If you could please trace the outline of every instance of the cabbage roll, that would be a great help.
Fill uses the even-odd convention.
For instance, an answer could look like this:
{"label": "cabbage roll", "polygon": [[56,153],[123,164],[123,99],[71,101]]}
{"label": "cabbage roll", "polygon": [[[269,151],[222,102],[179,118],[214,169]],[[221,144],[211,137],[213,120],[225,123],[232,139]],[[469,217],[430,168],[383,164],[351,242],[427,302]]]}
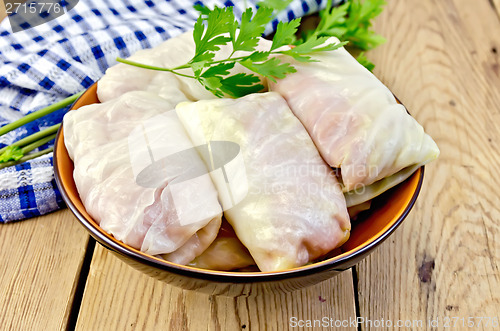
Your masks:
{"label": "cabbage roll", "polygon": [[105,103],[89,105],[67,113],[64,118],[64,139],[69,155],[74,162],[74,179],[81,199],[87,211],[100,225],[103,229],[122,242],[151,255],[161,255],[172,262],[186,264],[202,253],[214,240],[220,227],[222,214],[217,192],[200,157],[187,136],[173,108],[173,104],[149,92],[129,92],[120,97]]}
{"label": "cabbage roll", "polygon": [[348,207],[355,207],[358,205],[362,205],[366,202],[374,198],[400,183],[410,177],[421,165],[420,164],[416,164],[405,168],[390,176],[386,177],[371,184],[345,193],[346,203]]}
{"label": "cabbage roll", "polygon": [[[110,100],[120,96],[126,92],[145,90],[156,94],[166,99],[175,105],[181,101],[205,99],[215,98],[215,96],[204,88],[193,79],[178,76],[172,73],[163,71],[158,71],[136,67],[128,64],[119,63],[109,68],[108,68],[104,76],[99,80],[97,92],[99,100],[102,102]],[[172,68],[184,64],[190,60],[194,54],[195,47],[192,35],[192,31],[170,39],[151,49],[140,50],[129,57],[128,60],[155,66]]]}
{"label": "cabbage roll", "polygon": [[195,267],[206,269],[227,271],[244,268],[256,264],[246,248],[237,237],[230,225],[223,219],[222,224],[217,237],[207,249],[202,254],[192,261],[189,265]]}
{"label": "cabbage roll", "polygon": [[368,200],[360,204],[355,205],[350,207],[348,207],[348,211],[351,221],[356,221],[358,218],[359,214],[370,209],[372,200]]}
{"label": "cabbage roll", "polygon": [[[99,80],[97,92],[100,102],[107,101],[117,97],[128,91],[145,90],[156,94],[176,104],[182,101],[193,101],[217,98],[194,79],[180,76],[169,72],[146,69],[122,63],[118,63],[108,69],[103,77]],[[195,55],[195,46],[193,38],[193,31],[188,31],[181,35],[170,39],[151,49],[140,50],[129,57],[128,60],[159,67],[174,68],[188,62]],[[217,52],[215,60],[227,58],[231,53],[232,49],[231,45],[225,45]],[[265,51],[269,50],[272,43],[264,39],[260,39],[257,50]],[[230,72],[234,74],[243,72],[248,73],[252,72],[238,64]],[[238,51],[232,57],[244,56],[250,53]],[[192,75],[191,69],[182,69],[177,72]],[[263,78],[262,84],[267,85]]]}
{"label": "cabbage roll", "polygon": [[[258,93],[235,99],[204,100],[193,103],[181,103],[176,108],[179,117],[194,144],[210,146],[211,153],[202,153],[202,157],[210,170],[213,181],[219,192],[227,192],[227,198],[221,200],[225,217],[234,229],[239,239],[249,251],[261,271],[275,271],[302,266],[339,246],[347,240],[350,232],[350,222],[343,194],[335,176],[319,154],[307,132],[288,107],[285,100],[278,93]],[[238,150],[229,154],[236,156],[223,162],[214,154],[224,154],[219,151],[220,142],[229,142],[237,144]],[[238,161],[238,154],[242,157],[242,162]]]}
{"label": "cabbage roll", "polygon": [[[392,93],[376,77],[353,58],[344,48],[333,51],[315,53],[313,59],[319,62],[305,63],[293,61],[290,57],[285,60],[291,61],[297,71],[271,84],[270,89],[279,93],[286,99],[291,109],[306,128],[324,159],[330,166],[341,169],[342,186],[345,192],[357,190],[410,167],[414,170],[438,157],[439,150],[436,144],[417,121],[409,115],[404,106],[398,103]],[[331,38],[328,42],[333,43],[338,42],[337,38]],[[378,185],[377,189],[378,193],[384,185]],[[367,195],[364,201],[372,198]],[[403,180],[404,176],[398,176]]]}

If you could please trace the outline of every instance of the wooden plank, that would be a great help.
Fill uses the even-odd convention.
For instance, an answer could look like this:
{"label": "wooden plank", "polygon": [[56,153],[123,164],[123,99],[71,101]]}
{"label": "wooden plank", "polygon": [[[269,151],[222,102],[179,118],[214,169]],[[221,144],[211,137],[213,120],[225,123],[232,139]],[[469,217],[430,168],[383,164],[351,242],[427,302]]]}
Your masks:
{"label": "wooden plank", "polygon": [[490,0],[490,2],[493,8],[497,13],[497,14],[500,18],[500,0]]}
{"label": "wooden plank", "polygon": [[208,296],[210,295],[180,289],[155,280],[132,268],[98,245],[95,250],[76,328],[78,330],[233,330],[285,330],[290,328],[290,319],[295,317],[299,320],[330,318],[341,320],[355,319],[355,307],[352,284],[352,274],[348,271],[332,279],[312,287],[289,294],[270,294],[233,298]]}
{"label": "wooden plank", "polygon": [[6,9],[4,3],[4,1],[2,0],[0,0],[0,22],[7,16],[6,13]]}
{"label": "wooden plank", "polygon": [[[414,211],[395,235],[359,265],[359,300],[361,317],[373,320],[429,321],[439,319],[438,331],[445,328],[445,318],[465,317],[457,322],[456,329],[466,329],[467,317],[500,317],[500,276],[498,262],[500,258],[500,178],[500,93],[499,60],[500,40],[497,33],[500,29],[499,21],[488,0],[475,1],[447,0],[389,0],[387,8],[374,28],[387,37],[388,43],[367,55],[377,64],[376,73],[404,103],[441,147],[440,159],[426,168],[424,185]],[[368,325],[361,325],[362,329],[373,329]]]}
{"label": "wooden plank", "polygon": [[16,223],[0,225],[0,330],[62,330],[66,329],[81,265],[83,261],[86,247],[89,237],[67,209],[43,217],[21,221]]}

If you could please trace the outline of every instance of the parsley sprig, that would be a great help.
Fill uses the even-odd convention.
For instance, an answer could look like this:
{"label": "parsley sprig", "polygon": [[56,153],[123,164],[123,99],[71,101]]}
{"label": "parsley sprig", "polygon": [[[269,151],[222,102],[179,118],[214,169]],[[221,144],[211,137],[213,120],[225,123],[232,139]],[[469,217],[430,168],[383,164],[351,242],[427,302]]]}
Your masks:
{"label": "parsley sprig", "polygon": [[303,34],[303,39],[298,42],[321,36],[325,36],[329,37],[334,36],[344,41],[349,41],[350,45],[364,51],[372,49],[382,44],[386,41],[382,36],[377,34],[372,28],[372,22],[383,10],[386,3],[385,0],[350,0],[339,6],[332,7],[332,0],[328,0],[326,8],[319,13],[320,21],[315,29],[307,31]]}
{"label": "parsley sprig", "polygon": [[[55,139],[56,133],[60,126],[60,123],[43,130],[32,134],[7,146],[0,149],[0,169],[29,160],[48,153],[52,151],[54,147],[50,147],[41,151],[34,151],[34,150],[47,143]],[[31,113],[19,119],[0,128],[0,136],[4,135],[13,130],[20,127],[60,109],[69,106],[79,98],[83,92],[80,92],[56,103]]]}
{"label": "parsley sprig", "polygon": [[300,44],[319,37],[336,37],[340,40],[349,42],[349,47],[354,48],[354,51],[359,53],[357,60],[371,71],[375,66],[366,57],[364,52],[372,49],[386,42],[385,38],[375,32],[372,28],[372,22],[382,11],[387,2],[384,0],[350,0],[339,6],[332,7],[332,0],[328,0],[326,8],[319,12],[320,20],[317,26],[314,30],[310,30],[302,32],[302,38],[296,42]]}
{"label": "parsley sprig", "polygon": [[[275,19],[277,15],[290,4],[291,0],[265,0],[258,2],[258,10],[254,13],[252,9],[247,9],[242,15],[240,23],[236,20],[231,7],[210,9],[203,6],[194,6],[201,14],[195,25],[194,38],[196,47],[194,57],[185,64],[174,68],[165,68],[152,66],[124,59],[117,59],[121,62],[148,69],[168,71],[177,75],[197,80],[208,90],[220,97],[225,96],[238,97],[260,91],[264,88],[258,75],[262,76],[274,81],[294,72],[295,68],[290,63],[284,62],[272,55],[277,54],[284,54],[302,62],[314,61],[311,56],[316,52],[334,50],[349,42],[351,47],[361,52],[357,60],[372,71],[374,65],[365,57],[363,52],[372,49],[386,41],[372,30],[372,20],[382,12],[386,0],[347,0],[342,6],[332,7],[332,0],[328,1],[326,8],[319,13],[320,21],[316,28],[302,33],[302,38],[296,38],[297,30],[300,26],[301,19],[296,19],[289,22],[279,22],[269,51],[257,51],[256,48],[267,24]],[[0,149],[0,168],[26,161],[52,151],[52,147],[38,152],[34,150],[53,139],[60,123],[51,127],[20,140],[9,146]],[[19,120],[0,128],[0,137],[12,130],[73,103],[82,93],[78,93],[50,106],[28,115]],[[225,58],[216,60],[216,53],[227,44],[231,44],[232,52]],[[232,75],[231,71],[238,63],[255,74],[240,73]],[[336,44],[325,44],[326,40],[332,36],[339,38],[343,42]],[[238,51],[248,52],[244,55],[235,56]],[[293,48],[281,47],[295,44]]]}
{"label": "parsley sprig", "polygon": [[[294,42],[297,31],[300,25],[300,18],[287,22],[279,22],[269,51],[260,51],[256,49],[267,24],[273,19],[275,10],[271,8],[262,6],[255,11],[251,8],[246,9],[241,18],[241,22],[237,21],[233,12],[233,7],[215,8],[211,10],[204,7],[197,8],[201,14],[194,26],[193,35],[195,46],[195,55],[185,64],[172,68],[157,67],[143,64],[120,58],[116,59],[120,62],[148,69],[167,71],[197,80],[204,87],[218,97],[228,96],[237,98],[252,93],[258,92],[264,89],[259,76],[265,77],[273,81],[283,78],[288,74],[297,70],[290,64],[272,55],[279,54],[284,54],[302,62],[313,62],[311,54],[318,52],[336,50],[346,42],[331,44],[326,43],[327,36],[313,36],[303,43],[292,48],[286,47]],[[229,56],[216,60],[216,53],[225,45],[232,47]],[[254,73],[244,73],[230,74],[237,63]],[[236,52],[244,51],[247,55],[235,56]],[[184,69],[191,69],[189,73],[185,73]]]}

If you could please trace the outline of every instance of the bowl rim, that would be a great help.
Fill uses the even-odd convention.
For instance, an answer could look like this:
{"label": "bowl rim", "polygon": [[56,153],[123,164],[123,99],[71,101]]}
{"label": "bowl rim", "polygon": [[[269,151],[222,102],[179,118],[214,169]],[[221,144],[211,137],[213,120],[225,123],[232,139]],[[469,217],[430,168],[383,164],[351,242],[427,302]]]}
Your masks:
{"label": "bowl rim", "polygon": [[[210,270],[177,264],[144,253],[123,243],[116,239],[99,227],[94,225],[83,215],[70,197],[62,180],[59,167],[58,146],[62,143],[62,148],[66,149],[63,140],[63,125],[62,123],[55,138],[53,158],[55,180],[63,199],[68,207],[81,224],[88,230],[94,239],[107,249],[126,257],[131,258],[137,262],[172,273],[189,277],[217,282],[248,283],[273,281],[303,277],[313,273],[329,270],[342,271],[346,270],[352,266],[345,267],[341,266],[349,261],[356,261],[362,258],[388,238],[401,224],[408,215],[415,204],[423,183],[425,166],[421,166],[407,180],[418,174],[419,178],[411,198],[396,220],[386,225],[374,236],[370,237],[370,240],[355,248],[328,259],[308,265],[281,271],[265,272],[243,272]],[[69,111],[74,110],[74,106],[97,86],[97,82],[90,87],[71,105]]]}

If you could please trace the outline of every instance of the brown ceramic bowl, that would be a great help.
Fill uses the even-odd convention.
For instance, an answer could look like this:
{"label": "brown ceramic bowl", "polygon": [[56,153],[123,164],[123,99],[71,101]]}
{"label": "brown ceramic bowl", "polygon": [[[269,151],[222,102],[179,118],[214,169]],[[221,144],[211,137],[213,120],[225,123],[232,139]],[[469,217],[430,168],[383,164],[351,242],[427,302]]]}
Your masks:
{"label": "brown ceramic bowl", "polygon": [[[99,243],[130,265],[153,277],[184,289],[197,290],[212,294],[219,294],[231,296],[243,295],[263,291],[290,291],[318,283],[350,268],[364,258],[393,233],[406,217],[415,203],[423,181],[424,167],[420,168],[407,180],[376,198],[372,203],[372,208],[353,223],[349,240],[328,259],[302,267],[278,272],[229,272],[205,270],[176,264],[148,255],[117,240],[100,228],[98,224],[87,213],[78,194],[73,178],[73,164],[67,153],[63,139],[63,126],[56,137],[54,156],[55,177],[65,202],[80,222]],[[71,109],[77,109],[82,106],[99,102],[96,93],[97,84],[93,84],[77,101]]]}

